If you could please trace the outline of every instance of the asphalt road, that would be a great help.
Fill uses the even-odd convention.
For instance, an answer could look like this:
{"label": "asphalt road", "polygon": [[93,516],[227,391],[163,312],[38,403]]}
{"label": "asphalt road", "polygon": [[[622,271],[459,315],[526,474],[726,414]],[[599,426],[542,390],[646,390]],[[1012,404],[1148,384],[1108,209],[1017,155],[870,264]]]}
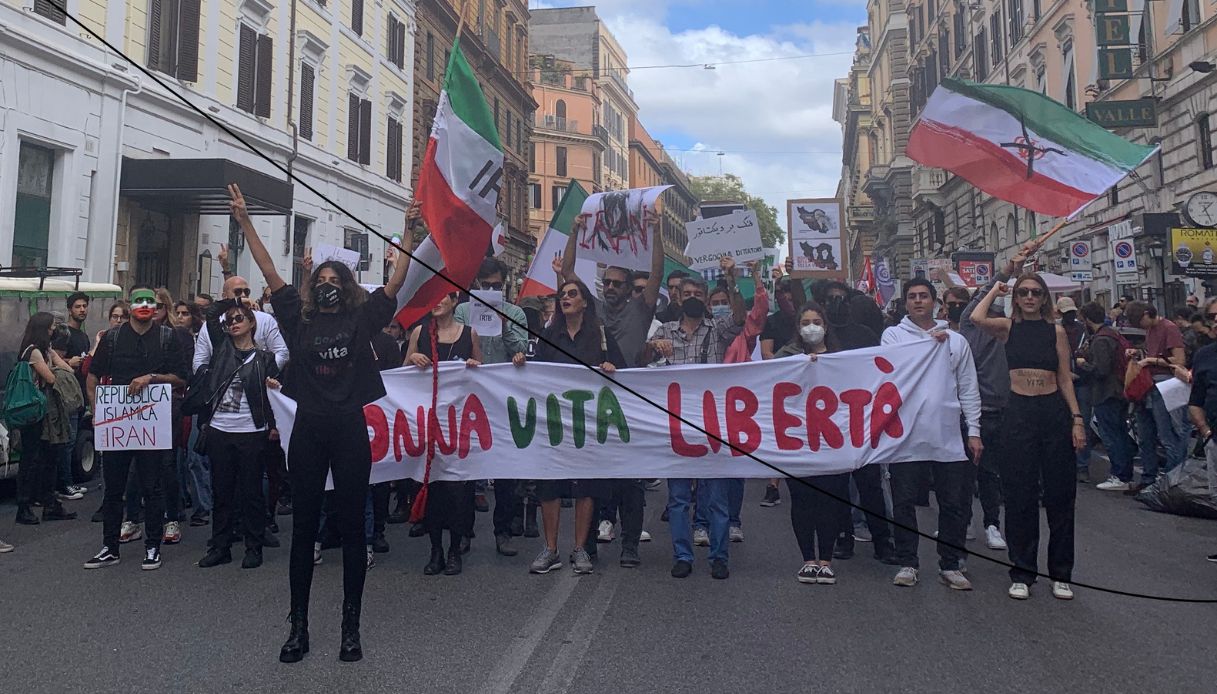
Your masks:
{"label": "asphalt road", "polygon": [[[869,544],[853,560],[836,562],[837,586],[807,586],[794,580],[800,561],[789,524],[788,505],[760,509],[761,483],[750,482],[744,512],[745,543],[731,546],[731,579],[711,580],[702,547],[691,579],[671,579],[669,533],[658,520],[665,492],[648,492],[647,526],[656,541],[642,545],[643,567],[630,571],[616,566],[617,543],[604,546],[595,575],[577,577],[566,570],[536,577],[525,570],[541,541],[516,539],[523,552],[511,559],[494,553],[489,514],[478,514],[478,536],[460,577],[426,577],[427,540],[406,538],[406,526],[390,526],[391,554],[379,555],[367,581],[363,624],[364,662],[348,665],[337,660],[341,582],[340,551],[327,551],[315,579],[311,617],[312,651],[300,665],[281,665],[276,656],[286,632],[288,519],[282,519],[284,549],[268,550],[263,568],[243,571],[236,563],[208,570],[196,568],[210,528],[186,528],[183,544],[166,548],[161,571],[139,571],[139,546],[130,546],[120,566],[87,572],[80,565],[100,544],[100,525],[86,521],[101,500],[96,490],[72,506],[85,520],[15,527],[12,505],[0,506],[0,537],[19,546],[14,553],[0,555],[0,690],[12,692],[229,691],[318,692],[352,691],[463,692],[859,692],[1214,691],[1216,607],[1153,602],[1080,589],[1073,603],[1054,600],[1041,582],[1026,603],[1008,599],[1006,570],[975,556],[968,561],[975,592],[949,592],[927,569],[915,589],[896,588],[890,583],[894,570],[869,558]],[[1217,549],[1217,523],[1153,513],[1120,495],[1083,488],[1079,497],[1076,581],[1163,595],[1217,598],[1217,566],[1203,560]],[[933,544],[921,542],[922,566],[936,566]],[[922,509],[922,527],[934,528],[929,509]],[[976,552],[993,555],[976,541]]]}

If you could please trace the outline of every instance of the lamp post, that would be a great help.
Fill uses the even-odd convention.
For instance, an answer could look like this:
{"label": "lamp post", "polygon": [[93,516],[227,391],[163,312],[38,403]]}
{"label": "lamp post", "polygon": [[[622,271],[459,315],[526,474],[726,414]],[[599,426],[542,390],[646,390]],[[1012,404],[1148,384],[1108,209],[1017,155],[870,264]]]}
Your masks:
{"label": "lamp post", "polygon": [[1164,244],[1161,238],[1155,238],[1149,245],[1148,250],[1150,256],[1158,266],[1160,273],[1160,292],[1158,293],[1160,298],[1159,315],[1165,316],[1168,308],[1166,305],[1166,277],[1164,257]]}

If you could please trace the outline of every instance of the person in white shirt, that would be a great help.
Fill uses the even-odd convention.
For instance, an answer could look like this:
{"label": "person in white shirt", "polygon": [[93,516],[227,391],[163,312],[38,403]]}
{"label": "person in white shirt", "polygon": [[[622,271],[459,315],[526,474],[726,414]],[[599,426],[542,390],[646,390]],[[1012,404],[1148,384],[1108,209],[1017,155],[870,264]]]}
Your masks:
{"label": "person in white shirt", "polygon": [[[288,346],[281,333],[276,319],[270,314],[259,312],[254,338],[257,348],[274,353],[278,368],[283,369],[289,358]],[[247,304],[256,309],[257,304],[251,300],[251,289],[245,278],[238,276],[231,276],[223,283],[223,298],[230,303],[222,301],[210,308],[214,311],[222,302],[229,306],[233,302]],[[204,324],[196,338],[192,369],[192,373],[197,371],[203,365],[209,363],[212,355],[212,343],[208,330],[208,325]],[[225,317],[221,313],[221,322]]]}
{"label": "person in white shirt", "polygon": [[[894,580],[894,585],[910,587],[918,582],[918,540],[915,502],[920,481],[928,476],[932,478],[938,510],[938,546],[940,579],[953,590],[971,590],[971,583],[962,572],[964,552],[957,548],[963,548],[970,516],[972,485],[975,475],[969,460],[954,462],[906,462],[889,465],[893,509],[895,557],[901,567]],[[974,463],[981,455],[980,423],[981,403],[975,366],[969,344],[961,334],[948,330],[948,322],[933,318],[937,299],[936,290],[927,279],[917,278],[907,282],[903,288],[907,315],[898,325],[885,329],[881,343],[886,345],[934,339],[947,342],[957,395],[962,409],[968,450]]]}

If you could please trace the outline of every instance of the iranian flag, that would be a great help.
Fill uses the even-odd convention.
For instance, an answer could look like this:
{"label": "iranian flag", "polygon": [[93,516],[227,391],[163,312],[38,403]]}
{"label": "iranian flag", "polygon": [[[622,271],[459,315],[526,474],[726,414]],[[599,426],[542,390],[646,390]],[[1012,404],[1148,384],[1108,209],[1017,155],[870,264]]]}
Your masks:
{"label": "iranian flag", "polygon": [[1115,135],[1063,105],[1039,93],[1011,86],[979,84],[946,78],[932,94],[911,133],[906,150],[909,157],[924,165],[949,170],[992,196],[1045,215],[1071,217],[1108,190],[1148,158],[1157,148],[1134,144]]}
{"label": "iranian flag", "polygon": [[[421,205],[421,215],[430,233],[416,252],[416,256],[464,288],[470,286],[485,255],[497,222],[496,210],[503,173],[503,154],[494,119],[472,70],[462,54],[458,40],[449,58],[444,84],[420,174],[416,196]],[[421,267],[421,263],[411,263],[405,283],[398,296],[399,312],[396,319],[406,327],[419,319],[447,293],[455,290],[450,283]]]}
{"label": "iranian flag", "polygon": [[[554,258],[563,254],[569,237],[569,232],[589,195],[577,181],[571,180],[562,199],[554,213],[549,226],[535,254],[519,295],[520,299],[532,296],[550,296],[556,293],[556,275],[552,268]],[[586,285],[594,290],[596,277],[596,265],[594,261],[576,260],[575,273]]]}

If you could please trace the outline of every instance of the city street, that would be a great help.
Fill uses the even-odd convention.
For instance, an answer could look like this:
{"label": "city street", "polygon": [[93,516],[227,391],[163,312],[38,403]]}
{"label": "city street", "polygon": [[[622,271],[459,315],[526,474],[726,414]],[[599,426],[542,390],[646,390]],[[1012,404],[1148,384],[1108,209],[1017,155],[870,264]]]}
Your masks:
{"label": "city street", "polygon": [[[183,544],[166,548],[161,571],[139,571],[140,542],[125,547],[120,566],[89,572],[79,566],[99,546],[100,526],[86,521],[101,500],[97,490],[70,506],[86,520],[14,527],[11,504],[0,508],[4,539],[17,545],[16,552],[0,556],[0,601],[6,636],[0,646],[3,689],[14,692],[225,691],[616,692],[1001,691],[1212,692],[1216,606],[1173,604],[1116,596],[1078,588],[1073,603],[1054,600],[1041,582],[1027,603],[1007,599],[1005,569],[975,557],[968,561],[975,592],[953,593],[936,581],[933,544],[921,542],[922,584],[910,590],[890,585],[894,569],[871,560],[866,542],[853,560],[836,562],[839,584],[813,587],[795,582],[799,559],[789,523],[789,507],[760,508],[761,482],[749,482],[743,520],[747,541],[731,546],[731,579],[712,581],[702,547],[691,579],[671,579],[669,534],[659,519],[665,492],[648,492],[647,523],[656,541],[642,545],[643,568],[629,571],[615,565],[619,544],[602,545],[595,575],[578,577],[566,570],[535,577],[525,569],[541,542],[517,537],[520,556],[504,558],[494,553],[489,514],[478,514],[478,537],[459,577],[424,577],[427,539],[408,539],[405,525],[388,526],[392,553],[378,556],[368,578],[363,619],[364,662],[346,665],[337,660],[341,572],[340,550],[327,551],[315,578],[311,616],[312,651],[300,665],[281,665],[276,656],[286,632],[288,518],[281,518],[283,549],[267,550],[263,568],[243,571],[238,562],[208,570],[197,569],[210,528],[186,528]],[[1217,566],[1203,559],[1217,548],[1217,525],[1207,521],[1156,514],[1125,497],[1085,487],[1079,489],[1076,580],[1161,595],[1217,598]],[[921,509],[923,527],[934,528],[929,509]]]}

